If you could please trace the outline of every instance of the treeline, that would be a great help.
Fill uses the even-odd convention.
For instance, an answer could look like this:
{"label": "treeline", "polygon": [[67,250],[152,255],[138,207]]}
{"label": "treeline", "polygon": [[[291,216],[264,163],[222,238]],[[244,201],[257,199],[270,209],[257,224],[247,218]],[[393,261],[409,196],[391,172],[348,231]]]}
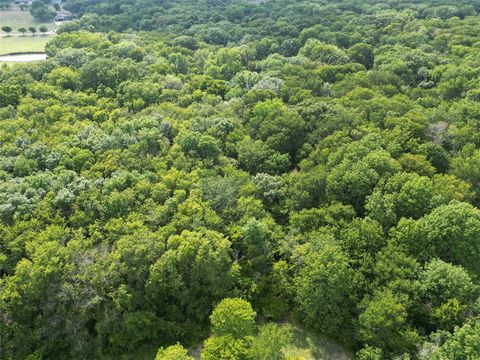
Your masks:
{"label": "treeline", "polygon": [[[0,67],[0,357],[5,359],[130,358],[143,344],[160,348],[157,359],[189,359],[185,349],[197,346],[206,339],[202,359],[282,359],[292,331],[275,323],[289,321],[339,341],[363,359],[474,359],[480,356],[480,186],[480,44],[478,4],[471,2],[369,2],[352,0],[337,2],[286,1],[244,2],[99,2],[68,1],[69,10],[88,14],[63,26],[60,35],[48,42],[46,62]],[[118,33],[128,29],[145,31]]]}
{"label": "treeline", "polygon": [[[316,25],[323,28],[323,36],[328,39],[328,33],[344,27],[349,20],[355,22],[341,31],[343,35],[343,41],[357,43],[358,39],[347,40],[351,30],[362,31],[357,23],[359,15],[370,25],[386,26],[380,22],[394,20],[386,18],[389,10],[393,16],[407,16],[421,20],[428,19],[447,20],[453,17],[463,19],[467,16],[475,15],[480,9],[478,2],[474,0],[464,0],[454,3],[443,0],[432,2],[405,0],[390,0],[380,2],[376,0],[346,0],[335,2],[325,0],[293,2],[289,0],[264,1],[234,0],[201,0],[163,1],[145,0],[141,1],[115,0],[104,2],[93,0],[69,0],[63,7],[73,13],[83,17],[77,25],[81,28],[105,32],[112,31],[157,31],[175,36],[180,34],[200,36],[208,43],[223,45],[229,42],[240,42],[243,36],[298,38],[299,31]],[[383,12],[383,17],[378,18],[374,13]],[[75,25],[69,24],[70,29]]]}

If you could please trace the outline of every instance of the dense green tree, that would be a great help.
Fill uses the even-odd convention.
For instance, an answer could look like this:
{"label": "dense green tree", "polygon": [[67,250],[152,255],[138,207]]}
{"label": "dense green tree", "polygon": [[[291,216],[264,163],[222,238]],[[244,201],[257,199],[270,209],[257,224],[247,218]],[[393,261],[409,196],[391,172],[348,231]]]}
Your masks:
{"label": "dense green tree", "polygon": [[202,360],[247,360],[251,358],[249,348],[250,345],[248,340],[244,339],[237,339],[229,335],[224,336],[212,336],[205,341],[201,356]]}
{"label": "dense green tree", "polygon": [[303,265],[294,280],[295,286],[295,301],[297,315],[310,327],[326,334],[338,336],[348,323],[349,314],[352,304],[353,274],[348,263],[348,259],[338,246],[327,244],[317,251],[313,250],[304,255],[302,261]]}
{"label": "dense green tree", "polygon": [[264,141],[271,148],[281,153],[288,153],[293,156],[303,142],[305,134],[305,122],[299,117],[297,113],[289,109],[280,100],[276,99],[275,100],[267,101],[260,103],[255,106],[253,116],[250,121],[250,125],[252,130],[252,135],[257,137]]}
{"label": "dense green tree", "polygon": [[224,296],[233,285],[232,272],[232,263],[229,253],[230,243],[219,233],[207,230],[203,232],[192,232],[187,230],[178,235],[171,236],[167,241],[165,253],[152,265],[147,283],[147,292],[155,305],[155,311],[170,321],[176,322],[193,321],[189,326],[198,329],[199,325],[208,319],[208,315],[216,302]]}
{"label": "dense green tree", "polygon": [[476,287],[472,281],[471,277],[463,268],[446,263],[438,259],[434,259],[427,264],[418,277],[420,294],[428,299],[432,306],[436,306],[452,298],[456,298],[465,303],[475,300]]}
{"label": "dense green tree", "polygon": [[361,263],[361,259],[370,257],[373,258],[382,248],[385,244],[386,241],[385,236],[381,227],[377,222],[368,218],[363,219],[354,219],[352,222],[341,229],[339,237],[343,248],[346,253],[350,255],[351,258],[356,260]]}
{"label": "dense green tree", "polygon": [[177,343],[178,344],[174,345],[164,348],[160,348],[157,353],[155,359],[156,360],[191,360],[194,358],[190,356],[189,356],[186,349],[184,349],[181,345]]}
{"label": "dense green tree", "polygon": [[354,61],[359,63],[363,65],[368,69],[372,67],[374,62],[374,58],[373,51],[374,49],[372,45],[361,43],[359,43],[354,45],[348,49],[348,56]]}
{"label": "dense green tree", "polygon": [[415,290],[414,280],[419,270],[419,264],[416,258],[408,255],[403,247],[391,241],[377,254],[375,264],[372,270],[374,278],[374,285],[381,288],[387,288],[397,292],[408,294],[412,294]]}
{"label": "dense green tree", "polygon": [[11,31],[12,33],[12,27],[8,26],[2,26],[2,28],[1,28],[3,32],[4,32],[8,35],[6,36],[11,36],[9,35]]}
{"label": "dense green tree", "polygon": [[0,107],[5,107],[9,105],[15,106],[18,105],[20,96],[21,94],[21,89],[18,85],[3,83],[5,84],[0,84]]}
{"label": "dense green tree", "polygon": [[30,6],[29,9],[32,16],[37,19],[41,21],[47,21],[52,20],[55,15],[55,12],[49,9],[49,8],[44,1],[40,0],[34,0]]}
{"label": "dense green tree", "polygon": [[326,64],[330,64],[334,65],[343,64],[348,62],[348,58],[344,51],[343,51],[334,45],[326,44],[318,40],[314,39],[308,39],[304,46],[300,50],[299,54],[307,57],[313,60],[316,60]]}
{"label": "dense green tree", "polygon": [[288,326],[280,326],[272,323],[261,326],[259,332],[253,341],[251,351],[253,359],[259,359],[281,360],[286,358],[283,351],[292,337],[292,333]]}
{"label": "dense green tree", "polygon": [[422,177],[414,173],[400,173],[387,180],[385,184],[379,184],[371,196],[369,196],[366,202],[367,213],[373,218],[388,227],[396,224],[401,217],[418,219],[428,212],[432,208],[433,188],[432,181],[426,177]]}
{"label": "dense green tree", "polygon": [[455,264],[462,265],[466,269],[478,273],[480,265],[477,260],[477,256],[480,252],[480,241],[477,235],[478,234],[477,227],[480,226],[480,210],[467,203],[453,202],[449,204],[440,206],[435,209],[429,214],[415,222],[407,221],[400,222],[394,233],[396,238],[401,242],[407,245],[413,254],[425,257],[438,257],[443,260]]}
{"label": "dense green tree", "polygon": [[356,355],[359,360],[379,360],[383,359],[384,355],[382,349],[370,346],[367,346],[358,351]]}
{"label": "dense green tree", "polygon": [[272,149],[264,142],[260,140],[253,140],[249,138],[246,138],[238,144],[238,156],[239,166],[243,169],[253,174],[259,173],[278,174],[288,170],[291,165],[290,158],[288,154],[281,153]]}
{"label": "dense green tree", "polygon": [[407,316],[407,310],[402,300],[395,297],[390,290],[378,293],[366,303],[364,311],[359,316],[359,338],[367,344],[381,349],[387,353],[392,353],[401,354],[405,351],[412,350],[418,338],[418,334],[409,326]]}
{"label": "dense green tree", "polygon": [[289,266],[283,259],[273,264],[270,276],[268,278],[265,285],[265,294],[259,301],[262,307],[262,314],[269,319],[279,320],[284,318],[287,314],[291,306],[293,294],[293,287],[291,275],[289,272]]}
{"label": "dense green tree", "polygon": [[235,298],[228,298],[221,301],[214,309],[210,317],[212,328],[212,334],[216,336],[231,336],[234,338],[241,338],[253,335],[256,327],[255,320],[256,314],[249,303],[243,299]]}
{"label": "dense green tree", "polygon": [[327,178],[327,195],[333,199],[347,202],[354,206],[358,211],[362,210],[365,199],[371,193],[381,177],[395,174],[400,169],[398,164],[385,150],[377,150],[366,153],[361,149],[357,154],[352,145],[352,153],[345,155],[343,160],[336,166],[332,169]]}
{"label": "dense green tree", "polygon": [[474,359],[480,356],[480,328],[479,321],[477,320],[460,327],[456,327],[452,336],[448,337],[444,344],[439,347],[438,350],[433,353],[432,359],[442,359],[449,358],[462,360],[465,359]]}
{"label": "dense green tree", "polygon": [[435,259],[426,264],[424,271],[420,273],[418,281],[418,294],[422,300],[430,322],[438,327],[445,328],[452,330],[455,325],[459,325],[467,315],[468,305],[472,304],[475,299],[478,292],[478,288],[473,282],[470,276],[463,268],[446,263],[441,260]]}
{"label": "dense green tree", "polygon": [[53,69],[48,76],[48,82],[55,85],[59,86],[64,89],[76,90],[80,85],[80,75],[78,71],[74,69],[67,67],[58,67]]}
{"label": "dense green tree", "polygon": [[242,55],[240,50],[234,49],[221,49],[218,53],[214,54],[210,54],[206,61],[206,73],[216,78],[220,78],[226,80],[230,80],[237,73],[242,69]]}
{"label": "dense green tree", "polygon": [[[189,352],[207,359],[282,359],[297,349],[314,358],[323,357],[313,333],[323,333],[362,359],[419,358],[475,358],[480,286],[479,199],[480,119],[478,5],[474,0],[401,1],[345,0],[341,2],[221,0],[157,2],[69,0],[61,6],[77,18],[62,25],[45,46],[46,61],[0,66],[0,334],[1,359],[62,358],[79,359],[141,357],[146,349],[159,349],[159,358],[190,358]],[[54,15],[50,4],[37,0],[31,8],[39,25],[48,23]],[[294,321],[292,342],[288,323]],[[6,13],[9,2],[0,2]]]}
{"label": "dense green tree", "polygon": [[47,26],[40,26],[39,29],[40,32],[43,33],[44,37],[48,31],[48,30]]}

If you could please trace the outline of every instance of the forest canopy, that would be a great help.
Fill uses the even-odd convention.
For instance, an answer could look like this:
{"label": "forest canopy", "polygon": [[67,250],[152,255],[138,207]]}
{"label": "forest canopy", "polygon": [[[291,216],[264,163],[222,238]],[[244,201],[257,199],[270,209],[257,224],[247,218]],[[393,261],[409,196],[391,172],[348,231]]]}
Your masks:
{"label": "forest canopy", "polygon": [[78,18],[64,24],[46,46],[46,61],[0,66],[0,359],[133,359],[141,348],[152,348],[157,360],[180,359],[270,360],[295,359],[284,351],[293,340],[292,323],[338,343],[357,359],[480,359],[480,22],[478,1],[272,0],[261,1],[205,0],[138,1],[122,0],[67,0],[64,6]]}

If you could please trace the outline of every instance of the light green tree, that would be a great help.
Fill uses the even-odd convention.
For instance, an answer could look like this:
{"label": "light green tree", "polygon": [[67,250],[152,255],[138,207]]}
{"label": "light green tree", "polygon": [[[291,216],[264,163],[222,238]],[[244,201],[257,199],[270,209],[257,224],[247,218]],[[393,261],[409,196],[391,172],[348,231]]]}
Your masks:
{"label": "light green tree", "polygon": [[249,302],[239,298],[228,298],[222,300],[214,309],[210,317],[212,328],[212,334],[216,336],[224,336],[229,335],[235,338],[242,338],[247,336],[251,336],[255,333],[256,325],[255,320],[256,314]]}
{"label": "light green tree", "polygon": [[183,346],[178,343],[177,344],[169,346],[165,348],[160,348],[157,353],[155,359],[156,360],[193,360],[193,357],[188,355],[187,351]]}

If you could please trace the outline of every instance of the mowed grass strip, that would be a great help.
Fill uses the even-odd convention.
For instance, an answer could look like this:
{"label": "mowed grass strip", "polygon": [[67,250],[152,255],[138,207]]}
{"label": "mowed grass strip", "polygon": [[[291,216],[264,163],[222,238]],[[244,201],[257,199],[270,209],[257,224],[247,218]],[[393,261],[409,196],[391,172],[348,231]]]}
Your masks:
{"label": "mowed grass strip", "polygon": [[11,37],[1,36],[0,39],[0,55],[12,53],[33,52],[44,52],[46,43],[56,35],[50,35],[44,36],[40,34],[33,36],[29,35],[21,36],[9,36]]}

